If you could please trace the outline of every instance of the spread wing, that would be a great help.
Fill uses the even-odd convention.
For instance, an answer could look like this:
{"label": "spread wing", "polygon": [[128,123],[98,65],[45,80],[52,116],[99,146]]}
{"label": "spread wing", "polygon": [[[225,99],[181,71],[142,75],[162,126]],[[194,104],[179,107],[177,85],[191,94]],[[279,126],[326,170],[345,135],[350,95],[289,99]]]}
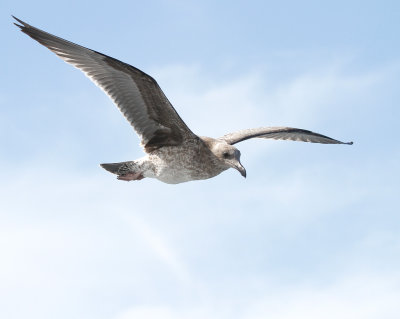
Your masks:
{"label": "spread wing", "polygon": [[245,140],[253,138],[262,138],[267,139],[286,140],[299,141],[315,143],[330,144],[345,144],[352,145],[354,142],[342,142],[323,135],[306,130],[302,129],[286,127],[262,127],[260,128],[248,129],[235,132],[225,135],[219,138],[223,140],[232,145]]}
{"label": "spread wing", "polygon": [[20,24],[15,23],[23,32],[49,49],[66,62],[71,64],[82,71],[110,97],[141,138],[141,143],[148,152],[163,146],[180,145],[185,138],[196,137],[183,121],[168,100],[155,80],[151,77],[137,68],[93,50],[81,46],[50,34],[34,27],[14,17]]}

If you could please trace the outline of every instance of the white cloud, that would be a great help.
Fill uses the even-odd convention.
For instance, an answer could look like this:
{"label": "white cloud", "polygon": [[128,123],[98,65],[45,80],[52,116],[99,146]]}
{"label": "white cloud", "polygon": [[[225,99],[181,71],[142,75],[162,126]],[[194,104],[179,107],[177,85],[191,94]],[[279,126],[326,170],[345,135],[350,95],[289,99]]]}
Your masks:
{"label": "white cloud", "polygon": [[[64,157],[61,150],[82,142],[78,135],[64,146],[61,139],[52,155],[48,149],[34,161],[30,158],[18,160],[1,159],[3,164],[0,210],[2,221],[0,228],[0,251],[3,261],[0,265],[0,294],[9,306],[0,309],[8,316],[22,299],[29,305],[18,317],[22,318],[33,312],[40,318],[53,318],[58,309],[72,309],[63,315],[68,318],[82,309],[99,319],[106,300],[117,305],[107,313],[115,313],[117,319],[144,318],[224,318],[255,319],[268,317],[272,319],[303,318],[346,318],[347,313],[353,318],[390,318],[397,308],[399,278],[396,273],[379,273],[379,264],[371,265],[370,269],[354,261],[354,255],[365,263],[372,259],[381,246],[389,247],[382,259],[391,261],[391,252],[398,250],[396,235],[380,242],[387,232],[377,233],[375,237],[361,235],[340,247],[344,252],[331,255],[320,253],[326,264],[344,256],[339,269],[334,269],[329,284],[321,284],[321,274],[308,275],[311,282],[305,286],[297,281],[291,285],[283,285],[272,280],[286,274],[273,259],[278,237],[282,244],[303,239],[301,232],[335,214],[341,219],[344,210],[350,212],[357,204],[383,200],[396,181],[381,188],[382,177],[391,175],[398,162],[388,159],[378,159],[385,171],[373,171],[377,164],[358,160],[354,154],[352,167],[342,167],[326,159],[320,164],[291,157],[289,165],[282,164],[285,155],[277,154],[276,162],[269,159],[271,149],[291,147],[295,145],[277,142],[255,141],[241,144],[240,148],[246,159],[249,178],[245,181],[235,172],[227,172],[212,180],[172,186],[150,180],[128,183],[116,181],[113,176],[101,170],[71,167],[71,159],[81,160],[79,152]],[[214,136],[247,126],[299,124],[317,126],[333,113],[348,112],[337,103],[350,94],[355,100],[383,78],[379,73],[350,75],[341,69],[318,70],[296,76],[289,81],[271,84],[262,72],[254,72],[228,80],[210,83],[197,67],[177,66],[158,71],[160,83],[176,103],[183,118],[199,132]],[[88,296],[96,296],[86,303],[81,302]],[[286,246],[284,253],[297,253]],[[53,315],[42,313],[47,306]],[[354,274],[358,269],[367,269],[362,274]],[[34,294],[39,300],[28,302]],[[99,291],[104,291],[104,298],[98,296]],[[303,145],[307,153],[311,145]]]}
{"label": "white cloud", "polygon": [[152,307],[136,307],[126,311],[117,317],[115,318],[118,319],[133,319],[131,318],[140,319],[157,319],[161,318],[168,319],[173,319],[177,318],[175,314],[168,308],[158,307],[150,308]]}
{"label": "white cloud", "polygon": [[169,241],[158,231],[157,231],[141,218],[138,216],[131,214],[125,213],[121,217],[127,222],[133,233],[142,238],[159,259],[167,265],[172,270],[175,275],[182,283],[187,284],[191,281],[190,276],[186,266],[185,266],[171,246],[167,242]]}
{"label": "white cloud", "polygon": [[324,286],[313,285],[285,287],[285,289],[273,287],[277,290],[265,287],[269,294],[259,295],[245,295],[238,299],[229,300],[222,296],[214,296],[211,291],[207,298],[217,298],[206,305],[202,305],[194,301],[191,307],[180,305],[175,307],[167,306],[142,306],[132,307],[117,315],[114,319],[139,319],[168,318],[181,319],[185,318],[236,319],[261,319],[265,318],[276,319],[299,319],[303,318],[312,319],[328,318],[363,319],[397,318],[400,308],[398,301],[400,297],[400,291],[399,287],[400,279],[398,274],[377,275],[370,273],[364,273],[342,278],[330,285]]}
{"label": "white cloud", "polygon": [[[231,130],[245,128],[249,126],[311,125],[317,126],[319,121],[326,123],[333,118],[341,118],[349,113],[349,108],[345,105],[352,102],[356,99],[365,99],[371,87],[382,81],[387,77],[389,72],[386,68],[367,73],[351,74],[346,72],[346,65],[337,64],[327,67],[317,67],[303,74],[294,74],[292,78],[285,81],[274,82],[272,74],[262,70],[234,76],[227,79],[216,80],[214,75],[204,74],[197,65],[188,67],[180,65],[157,69],[152,72],[171,99],[176,105],[184,120],[187,119],[192,126],[202,134],[223,134]],[[342,102],[347,100],[346,104]]]}
{"label": "white cloud", "polygon": [[400,290],[398,289],[399,279],[398,273],[391,276],[379,276],[377,277],[373,274],[355,274],[349,278],[344,278],[330,286],[326,287],[314,287],[302,289],[296,289],[292,292],[270,296],[262,300],[255,303],[245,318],[252,319],[264,318],[268,314],[268,318],[278,319],[301,318],[346,318],[351,319],[364,318],[394,318],[400,309],[400,307],[397,302],[400,296]]}

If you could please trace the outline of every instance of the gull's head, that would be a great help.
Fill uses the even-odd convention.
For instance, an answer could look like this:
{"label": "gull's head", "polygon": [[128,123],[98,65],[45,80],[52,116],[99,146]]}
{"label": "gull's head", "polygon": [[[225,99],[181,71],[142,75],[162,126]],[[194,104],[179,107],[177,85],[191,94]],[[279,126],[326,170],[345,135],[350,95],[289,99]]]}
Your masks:
{"label": "gull's head", "polygon": [[230,167],[238,170],[243,177],[246,177],[246,171],[240,162],[240,158],[241,154],[239,150],[235,147],[221,140],[214,140],[210,149],[213,153],[225,167],[229,168]]}

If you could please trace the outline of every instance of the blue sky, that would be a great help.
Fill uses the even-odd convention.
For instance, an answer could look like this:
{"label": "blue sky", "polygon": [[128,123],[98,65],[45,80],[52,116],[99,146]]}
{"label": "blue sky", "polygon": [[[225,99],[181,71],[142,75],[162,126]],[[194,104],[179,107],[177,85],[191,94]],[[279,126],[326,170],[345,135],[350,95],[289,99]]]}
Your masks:
{"label": "blue sky", "polygon": [[[4,1],[0,5],[0,27],[3,45],[0,84],[0,318],[168,319],[199,318],[221,319],[362,318],[398,318],[400,293],[400,206],[398,197],[400,180],[398,138],[400,62],[400,5],[395,1],[181,1],[177,0],[96,2]],[[41,29],[130,63],[155,77],[186,123],[198,134],[216,137],[238,129],[272,125],[305,128],[356,144],[348,146],[253,140],[238,144],[248,176],[245,180],[233,169],[213,179],[170,186],[151,179],[126,184],[100,168],[99,163],[136,159],[143,155],[137,136],[106,95],[78,71],[20,32],[12,23],[11,14]]]}

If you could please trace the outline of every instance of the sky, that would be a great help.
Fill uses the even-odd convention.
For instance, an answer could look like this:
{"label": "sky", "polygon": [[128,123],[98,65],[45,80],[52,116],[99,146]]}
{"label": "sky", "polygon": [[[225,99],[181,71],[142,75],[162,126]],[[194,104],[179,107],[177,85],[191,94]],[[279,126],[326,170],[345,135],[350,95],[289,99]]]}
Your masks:
{"label": "sky", "polygon": [[[396,1],[196,1],[166,0],[97,2],[91,1],[1,1],[0,33],[2,40],[0,86],[0,317],[10,319],[156,319],[208,318],[213,319],[314,319],[318,318],[385,319],[398,318],[400,294],[400,182],[398,129],[400,90],[400,3]],[[354,141],[354,145],[324,145],[283,141],[251,140],[238,144],[248,178],[231,169],[210,180],[168,185],[152,179],[126,183],[100,168],[99,163],[132,160],[143,156],[138,137],[106,95],[77,70],[22,33],[13,24],[12,15],[56,35],[132,64],[154,77],[186,123],[197,135],[217,137],[239,129],[263,126],[288,126],[307,129],[344,141]]]}

